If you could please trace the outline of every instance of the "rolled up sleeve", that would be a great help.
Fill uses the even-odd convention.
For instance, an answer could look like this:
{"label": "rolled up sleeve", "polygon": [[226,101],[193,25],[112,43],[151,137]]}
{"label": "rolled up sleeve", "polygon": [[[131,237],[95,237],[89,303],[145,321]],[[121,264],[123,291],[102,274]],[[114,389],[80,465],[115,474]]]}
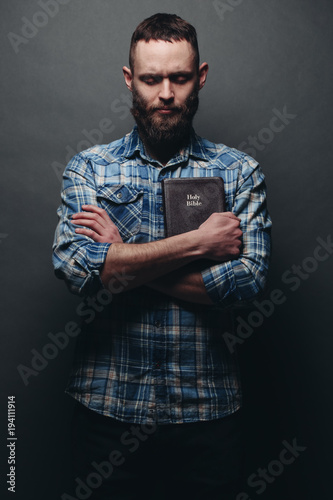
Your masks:
{"label": "rolled up sleeve", "polygon": [[218,264],[206,269],[202,273],[203,280],[208,294],[212,301],[216,304],[227,306],[243,301],[247,302],[252,300],[265,289],[269,264],[271,245],[270,233],[271,229],[271,220],[267,210],[265,181],[264,176],[258,164],[253,160],[245,155],[238,173],[237,186],[232,209],[233,213],[241,219],[240,227],[243,233],[242,240],[241,254],[237,259]]}
{"label": "rolled up sleeve", "polygon": [[62,203],[57,212],[59,219],[55,234],[53,246],[53,263],[56,276],[60,279],[64,279],[69,289],[74,293],[81,296],[93,294],[103,287],[100,277],[100,270],[104,262],[111,243],[98,243],[86,236],[75,233],[76,226],[71,222],[71,216],[75,213],[80,212],[85,204],[97,205],[96,189],[90,163],[79,153],[70,161],[65,170],[63,178]]}

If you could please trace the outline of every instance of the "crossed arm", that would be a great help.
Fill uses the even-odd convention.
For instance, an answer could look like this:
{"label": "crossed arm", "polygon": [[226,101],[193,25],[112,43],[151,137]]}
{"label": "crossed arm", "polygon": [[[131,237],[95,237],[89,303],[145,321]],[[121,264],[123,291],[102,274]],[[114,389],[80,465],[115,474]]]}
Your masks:
{"label": "crossed arm", "polygon": [[145,285],[174,297],[184,300],[204,304],[213,304],[206,291],[200,271],[196,270],[190,270],[187,265],[203,258],[219,262],[235,259],[239,256],[241,243],[242,232],[240,228],[240,219],[230,212],[216,213],[209,217],[197,230],[150,243],[136,244],[124,244],[116,226],[102,208],[92,205],[82,205],[83,211],[72,215],[72,223],[83,227],[76,228],[75,232],[92,238],[95,242],[106,243],[111,243],[101,273],[102,282],[106,286],[110,279],[119,274],[124,273],[135,277],[129,283],[126,290]]}

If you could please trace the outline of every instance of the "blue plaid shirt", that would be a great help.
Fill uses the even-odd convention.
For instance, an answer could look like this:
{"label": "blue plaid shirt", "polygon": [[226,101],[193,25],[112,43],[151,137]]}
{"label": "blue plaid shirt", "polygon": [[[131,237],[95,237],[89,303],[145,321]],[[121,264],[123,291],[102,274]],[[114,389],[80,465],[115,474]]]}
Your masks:
{"label": "blue plaid shirt", "polygon": [[[193,132],[189,145],[163,166],[148,156],[135,127],[130,134],[108,145],[97,145],[73,157],[66,168],[63,179],[62,204],[58,209],[59,223],[56,231],[53,252],[53,259],[56,275],[65,280],[71,291],[85,297],[76,310],[82,321],[82,331],[78,337],[75,358],[66,391],[80,402],[99,413],[125,421],[137,423],[179,423],[220,418],[236,411],[241,405],[241,391],[237,357],[229,351],[222,334],[231,331],[230,306],[253,299],[265,286],[270,249],[270,219],[267,212],[264,177],[256,161],[242,152],[200,138]],[[210,262],[202,271],[203,281],[214,306],[193,304],[173,298],[144,286],[122,293],[115,287],[111,292],[104,289],[100,279],[100,272],[110,244],[95,242],[88,237],[75,233],[75,228],[70,219],[72,214],[81,211],[82,204],[95,204],[104,208],[118,228],[125,243],[144,243],[164,238],[164,221],[161,182],[164,178],[221,176],[224,181],[227,211],[232,211],[240,218],[243,237],[241,254],[238,259],[222,263]],[[125,283],[130,277],[122,276]]]}

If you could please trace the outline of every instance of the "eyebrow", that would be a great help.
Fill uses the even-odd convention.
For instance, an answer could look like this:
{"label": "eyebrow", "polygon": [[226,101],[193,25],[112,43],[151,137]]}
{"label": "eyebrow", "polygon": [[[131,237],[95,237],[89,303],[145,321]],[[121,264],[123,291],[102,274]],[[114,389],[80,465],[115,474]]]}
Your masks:
{"label": "eyebrow", "polygon": [[[157,72],[156,73],[152,72],[148,72],[138,75],[138,78],[141,80],[148,78],[157,78],[161,79],[165,77],[161,74]],[[194,75],[194,71],[190,71],[183,70],[175,72],[174,72],[167,75],[166,78],[182,76],[185,76],[190,77]]]}

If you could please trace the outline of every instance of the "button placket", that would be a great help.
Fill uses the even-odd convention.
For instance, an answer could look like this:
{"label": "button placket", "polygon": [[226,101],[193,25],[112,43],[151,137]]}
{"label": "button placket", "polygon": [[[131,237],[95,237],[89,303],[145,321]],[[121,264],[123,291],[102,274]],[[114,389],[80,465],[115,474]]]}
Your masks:
{"label": "button placket", "polygon": [[156,330],[157,338],[155,350],[154,355],[154,360],[153,365],[154,369],[160,370],[163,362],[164,351],[163,340],[159,336],[163,333],[159,331],[162,327],[162,323],[161,319],[157,318],[156,320],[155,318],[154,325]]}

